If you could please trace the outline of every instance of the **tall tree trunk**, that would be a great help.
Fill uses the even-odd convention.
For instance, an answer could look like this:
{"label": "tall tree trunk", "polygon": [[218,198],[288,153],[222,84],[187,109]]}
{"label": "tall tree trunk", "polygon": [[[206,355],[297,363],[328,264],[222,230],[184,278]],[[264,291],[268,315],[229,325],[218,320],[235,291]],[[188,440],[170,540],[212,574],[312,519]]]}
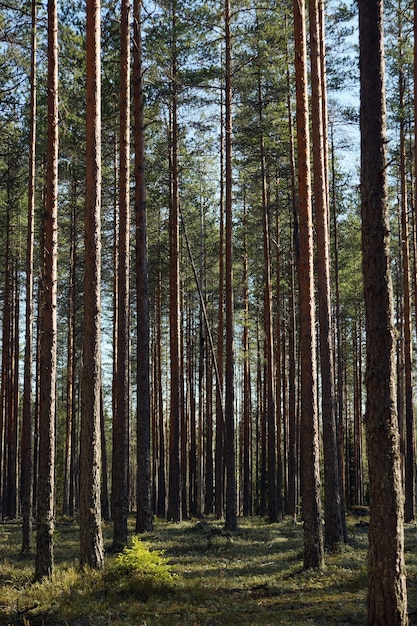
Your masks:
{"label": "tall tree trunk", "polygon": [[[414,313],[415,325],[417,325],[417,269],[416,265],[417,249],[417,185],[415,180],[414,182],[412,214],[414,227],[413,232],[414,269],[413,277],[414,295]],[[413,26],[414,42],[413,46],[414,76],[414,90],[413,94],[414,112],[414,120],[417,120],[417,0],[414,0],[413,7]],[[416,177],[417,169],[417,123],[414,123],[414,174]]]}
{"label": "tall tree trunk", "polygon": [[130,416],[130,334],[129,311],[130,233],[130,0],[121,0],[120,84],[120,127],[119,140],[120,144],[119,161],[119,212],[118,271],[117,331],[116,400],[116,410],[113,418],[112,483],[113,548],[118,549],[126,545],[128,534],[127,524],[129,508],[129,470]]}
{"label": "tall tree trunk", "polygon": [[235,441],[234,412],[234,305],[233,282],[233,223],[232,200],[232,82],[231,59],[230,8],[230,0],[225,0],[225,137],[225,217],[226,221],[225,234],[225,271],[226,275],[225,296],[225,326],[226,334],[225,341],[226,355],[225,378],[225,455],[226,477],[226,513],[225,526],[227,530],[235,530],[237,525],[236,496]]}
{"label": "tall tree trunk", "polygon": [[317,392],[315,325],[313,263],[312,215],[310,173],[308,104],[306,51],[305,6],[304,0],[294,0],[294,11],[295,61],[297,110],[298,179],[299,197],[299,242],[300,246],[298,264],[300,300],[300,335],[301,369],[301,473],[302,508],[304,528],[304,568],[322,568],[324,564],[324,551],[322,529],[320,488]]}
{"label": "tall tree trunk", "polygon": [[411,522],[415,516],[416,483],[415,476],[416,449],[414,409],[413,404],[412,326],[411,311],[410,261],[408,212],[406,168],[405,89],[405,84],[403,52],[402,14],[400,6],[398,13],[399,25],[398,45],[399,49],[399,88],[400,140],[400,182],[401,216],[402,269],[403,303],[404,344],[405,408],[406,440],[405,471],[405,522]]}
{"label": "tall tree trunk", "polygon": [[296,173],[292,103],[291,98],[291,86],[289,66],[289,53],[287,44],[286,49],[286,75],[287,97],[287,107],[290,147],[290,165],[292,188],[292,235],[290,257],[290,277],[288,329],[288,478],[286,511],[295,521],[297,512],[299,474],[297,461],[298,437],[297,401],[296,396],[297,391],[296,378],[296,311],[295,292],[296,288],[295,271],[295,264],[299,254],[298,206],[297,208]]}
{"label": "tall tree trunk", "polygon": [[29,553],[31,546],[33,494],[33,396],[32,392],[33,376],[33,335],[34,313],[33,285],[35,196],[36,129],[36,107],[37,73],[36,69],[37,45],[36,27],[37,23],[37,9],[36,0],[32,0],[31,63],[30,88],[30,120],[29,143],[29,169],[26,264],[26,295],[25,328],[24,386],[23,393],[23,406],[21,440],[21,472],[20,490],[22,513],[22,553]]}
{"label": "tall tree trunk", "polygon": [[383,18],[383,0],[359,0],[360,83],[361,87],[360,117],[361,127],[361,190],[363,270],[367,341],[367,365],[366,380],[367,390],[366,427],[370,488],[370,504],[368,596],[367,625],[388,624],[394,626],[408,624],[405,570],[404,566],[403,499],[395,393],[395,352],[392,286],[389,259],[389,236],[387,190],[386,125],[384,71]]}
{"label": "tall tree trunk", "polygon": [[179,351],[180,357],[179,361],[181,370],[179,393],[180,417],[180,490],[181,518],[186,519],[188,515],[187,473],[189,456],[188,452],[190,431],[189,430],[189,413],[187,403],[186,392],[184,388],[185,369],[184,365],[185,361],[185,356],[186,342],[184,338],[186,332],[184,316],[182,312],[185,310],[184,298],[183,281],[180,286],[179,291],[182,294],[183,298],[180,304],[180,340]]}
{"label": "tall tree trunk", "polygon": [[271,261],[270,240],[270,216],[267,187],[268,183],[267,179],[263,121],[263,107],[262,86],[260,72],[258,69],[258,110],[260,130],[261,183],[262,187],[262,213],[263,235],[264,271],[264,348],[265,370],[265,404],[267,468],[268,498],[268,515],[270,522],[275,523],[278,519],[277,483],[276,466],[276,401],[275,396],[273,334],[272,309]]}
{"label": "tall tree trunk", "polygon": [[281,312],[281,265],[280,242],[280,223],[279,214],[280,210],[279,201],[279,185],[278,174],[276,174],[275,184],[276,196],[276,219],[275,224],[276,246],[276,309],[275,330],[276,378],[276,409],[277,417],[276,428],[277,432],[276,436],[277,458],[277,507],[278,519],[282,519],[283,515],[283,451],[285,447],[283,445],[283,427],[285,412],[283,409],[285,396],[283,381],[282,359],[284,351],[282,346],[285,344],[284,333],[281,334],[282,319]]}
{"label": "tall tree trunk", "polygon": [[[219,227],[219,296],[218,319],[217,328],[218,328],[217,351],[218,375],[216,382],[216,419],[215,448],[215,513],[217,518],[221,518],[223,514],[224,496],[224,434],[225,430],[223,405],[224,383],[224,179],[224,165],[223,160],[224,156],[223,141],[222,135],[220,151],[220,180]],[[223,136],[223,119],[221,119],[221,132]]]}
{"label": "tall tree trunk", "polygon": [[11,345],[12,349],[11,360],[11,409],[9,425],[9,437],[8,472],[9,510],[9,517],[16,520],[18,505],[18,490],[17,486],[18,464],[18,428],[19,406],[19,328],[20,304],[18,274],[18,260],[16,257],[13,264],[12,307],[12,313],[13,317],[11,333]]}
{"label": "tall tree trunk", "polygon": [[[152,530],[151,475],[151,460],[150,374],[149,355],[149,317],[148,294],[147,249],[147,216],[145,182],[145,160],[143,106],[143,84],[141,20],[141,0],[134,0],[133,10],[134,14],[133,82],[134,114],[135,125],[134,132],[135,158],[135,206],[136,228],[136,276],[137,298],[137,449],[137,503],[136,532],[147,532]],[[165,463],[162,457],[161,464]]]}
{"label": "tall tree trunk", "polygon": [[7,188],[6,227],[5,264],[3,322],[2,361],[2,385],[1,389],[2,427],[3,448],[1,481],[2,489],[2,515],[3,519],[10,517],[10,459],[12,408],[12,374],[13,352],[12,332],[13,320],[13,281],[11,231],[11,200],[10,167],[8,167],[6,184]]}
{"label": "tall tree trunk", "polygon": [[321,28],[322,0],[310,0],[309,5],[311,72],[314,192],[317,244],[317,278],[319,297],[320,358],[322,393],[322,414],[323,428],[325,504],[324,508],[325,526],[325,543],[332,551],[344,540],[341,511],[336,420],[336,402],[334,384],[334,357],[332,327],[330,273],[329,218],[327,164],[325,160],[327,153],[327,120],[324,115],[326,86],[321,51],[324,41],[324,33]]}
{"label": "tall tree trunk", "polygon": [[249,298],[248,275],[247,234],[247,220],[246,203],[244,203],[243,248],[243,303],[244,309],[243,332],[243,409],[243,466],[242,470],[243,494],[243,516],[251,516],[253,512],[252,489],[252,421],[251,390],[249,340]]}
{"label": "tall tree trunk", "polygon": [[353,384],[354,401],[353,405],[353,457],[352,461],[353,465],[353,503],[357,505],[364,505],[363,472],[363,448],[362,441],[363,437],[362,420],[362,338],[361,319],[359,314],[358,319],[354,321],[353,335],[353,375],[354,379]]}
{"label": "tall tree trunk", "polygon": [[46,185],[45,212],[44,217],[43,272],[41,303],[40,350],[40,364],[39,450],[38,486],[37,501],[37,544],[35,570],[36,580],[52,575],[53,567],[54,494],[55,490],[55,433],[57,323],[56,311],[57,305],[57,251],[58,243],[57,232],[58,154],[58,38],[57,5],[55,0],[48,0],[48,139]]}
{"label": "tall tree trunk", "polygon": [[181,420],[180,391],[181,372],[180,359],[180,305],[179,282],[179,214],[178,165],[178,128],[177,113],[178,115],[176,28],[176,0],[172,2],[172,33],[171,86],[172,90],[170,135],[171,139],[170,151],[171,155],[170,174],[170,255],[169,259],[170,299],[170,363],[171,387],[170,420],[169,463],[168,503],[167,518],[178,522],[181,518],[181,497],[180,424]]}
{"label": "tall tree trunk", "polygon": [[158,437],[158,470],[157,474],[158,480],[158,487],[156,513],[161,517],[164,517],[166,513],[166,478],[165,427],[162,380],[162,362],[161,347],[162,343],[161,322],[161,298],[162,280],[161,271],[159,271],[157,292],[156,315],[156,352],[155,375],[155,385],[157,397],[157,413],[156,417],[157,421]]}
{"label": "tall tree trunk", "polygon": [[339,254],[337,220],[336,185],[336,175],[334,145],[333,126],[331,126],[330,141],[331,153],[330,151],[331,169],[331,204],[333,224],[333,237],[334,241],[333,250],[334,257],[335,311],[336,333],[335,340],[336,344],[337,366],[337,371],[335,387],[336,400],[336,420],[339,470],[340,480],[339,485],[344,541],[347,542],[348,538],[346,518],[345,476],[344,457],[343,451],[344,443],[343,410],[343,372],[344,368],[343,361],[343,350],[342,341],[340,296],[339,275]]}
{"label": "tall tree trunk", "polygon": [[[196,380],[195,369],[195,356],[196,348],[194,338],[196,334],[195,321],[191,308],[191,301],[188,306],[187,321],[187,328],[184,334],[186,337],[186,372],[184,377],[187,382],[185,396],[185,403],[188,427],[188,481],[186,480],[188,487],[188,499],[190,516],[194,518],[197,516],[197,437],[195,384]],[[183,493],[187,494],[187,490]]]}
{"label": "tall tree trunk", "polygon": [[73,181],[70,235],[69,281],[68,306],[68,323],[67,346],[67,374],[66,397],[66,424],[65,437],[64,460],[63,500],[62,513],[64,516],[69,515],[70,505],[70,489],[72,453],[72,438],[73,424],[75,417],[73,400],[74,396],[75,378],[74,379],[75,369],[74,365],[75,357],[75,296],[76,292],[75,279],[75,246],[76,240],[75,236],[76,202],[76,183]]}
{"label": "tall tree trunk", "polygon": [[101,385],[100,398],[100,428],[101,450],[101,510],[103,521],[110,521],[111,517],[110,495],[109,493],[108,462],[105,418],[103,385]]}
{"label": "tall tree trunk", "polygon": [[213,356],[209,350],[207,354],[205,375],[206,383],[206,403],[205,442],[205,468],[204,485],[205,491],[204,512],[207,516],[213,513],[214,476],[213,441]]}
{"label": "tall tree trunk", "polygon": [[83,365],[81,387],[80,481],[80,563],[101,570],[104,560],[104,554],[101,524],[101,496],[100,492],[101,470],[100,417],[101,383],[100,326],[101,233],[100,229],[101,197],[101,121],[100,42],[101,35],[100,18],[100,0],[87,0],[86,78],[87,82],[86,137],[87,152],[86,157],[86,188],[84,238],[85,269],[84,278],[84,310]]}

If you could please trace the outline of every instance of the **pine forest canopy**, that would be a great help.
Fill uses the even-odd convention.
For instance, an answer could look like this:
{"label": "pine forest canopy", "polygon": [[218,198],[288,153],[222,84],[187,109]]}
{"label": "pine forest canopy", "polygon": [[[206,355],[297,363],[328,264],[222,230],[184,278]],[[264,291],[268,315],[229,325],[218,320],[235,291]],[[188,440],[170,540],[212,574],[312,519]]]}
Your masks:
{"label": "pine forest canopy", "polygon": [[[53,570],[53,514],[84,518],[86,536],[93,526],[94,546],[81,545],[81,562],[101,568],[100,518],[113,519],[115,548],[127,542],[127,514],[136,510],[136,531],[150,530],[153,514],[173,520],[205,514],[226,515],[226,525],[233,531],[238,515],[260,515],[275,521],[302,513],[305,527],[305,567],[322,567],[325,548],[346,541],[344,514],[349,507],[368,505],[371,480],[365,441],[367,337],[362,268],[360,153],[359,90],[358,6],[355,2],[258,0],[121,2],[71,0],[64,2],[0,2],[0,130],[1,309],[0,502],[3,519],[24,518],[24,551],[30,548],[32,510],[46,535],[36,551],[49,550],[49,559],[36,562],[39,578]],[[384,11],[387,176],[386,195],[395,336],[396,407],[404,466],[405,520],[415,518],[415,454],[413,341],[416,331],[416,249],[414,48],[412,8],[409,3],[386,1]],[[42,491],[46,472],[51,483],[48,493]],[[45,467],[40,450],[47,450],[50,459]]]}

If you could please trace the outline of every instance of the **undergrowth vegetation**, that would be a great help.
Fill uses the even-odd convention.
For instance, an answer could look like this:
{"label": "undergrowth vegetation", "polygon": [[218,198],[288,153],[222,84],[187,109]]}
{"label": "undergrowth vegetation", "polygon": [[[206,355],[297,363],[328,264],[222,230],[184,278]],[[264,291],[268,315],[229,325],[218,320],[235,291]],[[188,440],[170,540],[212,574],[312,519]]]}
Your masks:
{"label": "undergrowth vegetation", "polygon": [[[225,532],[220,522],[212,519],[171,524],[156,520],[154,532],[143,538],[132,536],[129,546],[119,555],[108,554],[102,573],[80,568],[77,562],[78,546],[78,528],[75,522],[65,521],[57,524],[55,557],[56,563],[54,578],[38,583],[33,583],[33,559],[20,556],[20,525],[3,523],[0,527],[0,624],[26,626],[121,626],[284,625],[360,625],[365,624],[367,575],[366,570],[367,526],[366,519],[351,516],[349,520],[350,542],[334,554],[327,554],[325,571],[302,571],[302,525],[287,521],[271,525],[257,519],[239,519],[239,530],[233,533]],[[417,624],[417,529],[413,524],[406,527],[406,556],[408,579],[410,624]],[[107,524],[104,529],[107,545],[111,545],[112,528]]]}

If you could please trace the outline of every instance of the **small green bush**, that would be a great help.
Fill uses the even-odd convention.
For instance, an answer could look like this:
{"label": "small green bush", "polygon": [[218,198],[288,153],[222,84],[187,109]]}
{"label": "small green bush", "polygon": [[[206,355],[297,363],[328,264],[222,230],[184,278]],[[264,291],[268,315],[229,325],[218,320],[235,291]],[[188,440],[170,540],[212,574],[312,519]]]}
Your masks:
{"label": "small green bush", "polygon": [[137,536],[133,536],[130,546],[125,547],[123,551],[117,555],[109,566],[105,577],[108,585],[112,587],[114,591],[134,593],[146,598],[153,591],[158,591],[172,587],[175,581],[175,575],[162,550],[152,550],[149,543],[141,540]]}

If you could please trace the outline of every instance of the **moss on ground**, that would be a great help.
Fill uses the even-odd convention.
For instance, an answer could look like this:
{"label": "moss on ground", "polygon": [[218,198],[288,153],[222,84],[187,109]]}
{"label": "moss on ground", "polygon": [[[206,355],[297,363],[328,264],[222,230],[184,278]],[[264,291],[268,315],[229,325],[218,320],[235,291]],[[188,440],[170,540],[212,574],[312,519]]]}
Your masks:
{"label": "moss on ground", "polygon": [[[176,576],[161,579],[159,585],[150,585],[145,576],[138,576],[138,570],[126,570],[126,580],[121,582],[119,570],[115,584],[115,555],[108,554],[104,572],[82,571],[77,565],[78,543],[78,528],[76,523],[68,520],[57,525],[55,537],[55,574],[51,581],[33,584],[33,559],[20,556],[20,525],[3,523],[0,527],[0,623],[27,626],[115,626],[292,625],[360,625],[365,624],[367,525],[353,516],[349,520],[350,542],[334,554],[327,554],[325,571],[302,571],[302,526],[288,521],[270,525],[259,519],[240,519],[238,531],[226,534],[220,522],[211,519],[172,524],[156,520],[154,533],[146,535],[146,547],[163,552],[162,567]],[[409,592],[410,624],[417,623],[413,619],[417,605],[417,541],[414,524],[406,527],[406,555]],[[104,533],[107,545],[111,545],[112,526],[104,525]]]}

